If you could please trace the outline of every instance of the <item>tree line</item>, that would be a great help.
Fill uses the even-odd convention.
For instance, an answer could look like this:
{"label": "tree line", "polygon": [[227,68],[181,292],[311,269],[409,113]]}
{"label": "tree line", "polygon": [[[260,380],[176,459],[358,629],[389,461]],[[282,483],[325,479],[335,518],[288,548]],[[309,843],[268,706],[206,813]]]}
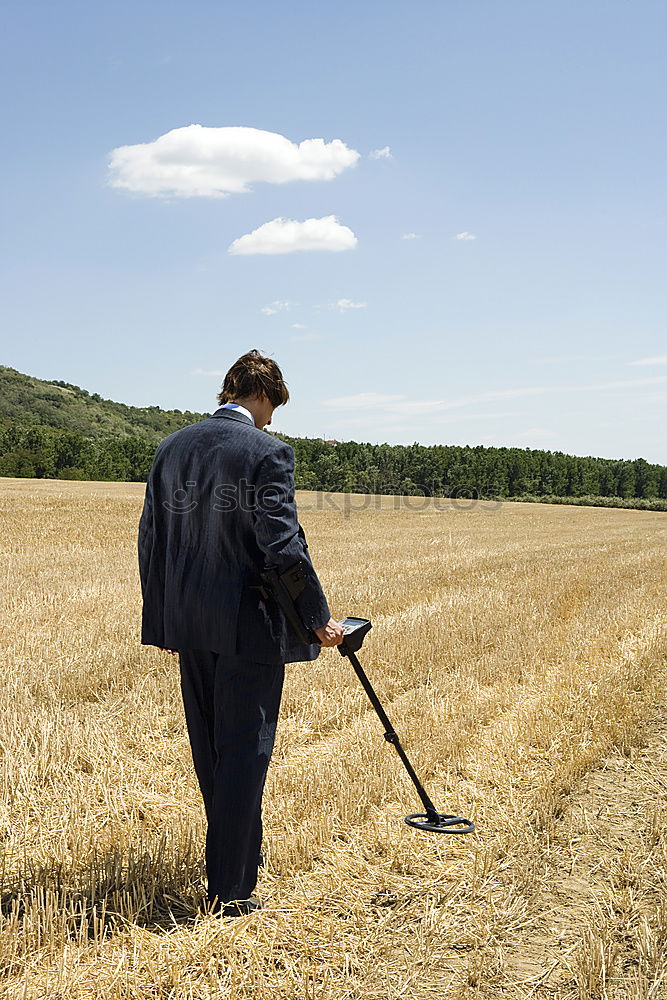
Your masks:
{"label": "tree line", "polygon": [[525,448],[442,445],[397,445],[342,442],[333,446],[314,439],[285,438],[294,446],[297,484],[302,489],[444,496],[503,498],[523,496],[560,496],[565,497],[604,496],[631,499],[667,498],[667,467],[649,463],[645,459],[623,460],[572,456],[564,453]]}
{"label": "tree line", "polygon": [[[626,505],[638,500],[637,506],[667,507],[658,500],[667,500],[667,468],[642,459],[628,460],[572,456],[564,453],[525,448],[441,445],[397,445],[342,442],[332,445],[318,439],[277,436],[291,444],[295,452],[295,484],[298,489],[338,492],[375,493],[448,497],[549,499],[566,498],[590,499],[617,498]],[[138,435],[106,435],[91,438],[74,431],[40,425],[24,425],[13,423],[0,431],[0,476],[145,482],[154,456],[155,444]]]}
{"label": "tree line", "polygon": [[67,480],[146,481],[153,459],[155,445],[138,436],[113,435],[90,438],[76,432],[40,425],[11,425],[0,431],[0,476],[27,478],[53,478]]}

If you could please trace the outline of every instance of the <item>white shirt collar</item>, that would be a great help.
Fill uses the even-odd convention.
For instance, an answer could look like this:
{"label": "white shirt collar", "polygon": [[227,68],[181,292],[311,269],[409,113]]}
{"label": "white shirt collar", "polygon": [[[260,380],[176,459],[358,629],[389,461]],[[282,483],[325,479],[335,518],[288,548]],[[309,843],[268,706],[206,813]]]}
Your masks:
{"label": "white shirt collar", "polygon": [[249,417],[254,426],[256,426],[253,415],[248,409],[237,403],[233,402],[229,402],[221,405],[223,406],[220,408],[226,408],[233,409],[242,413]]}

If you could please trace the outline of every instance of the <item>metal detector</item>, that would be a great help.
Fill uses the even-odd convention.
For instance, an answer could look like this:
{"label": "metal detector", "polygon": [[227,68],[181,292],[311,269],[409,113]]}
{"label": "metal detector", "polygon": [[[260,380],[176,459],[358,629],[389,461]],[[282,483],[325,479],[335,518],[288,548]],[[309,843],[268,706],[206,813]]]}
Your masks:
{"label": "metal detector", "polygon": [[[342,643],[337,647],[341,655],[349,659],[383,726],[385,740],[393,745],[415,787],[426,813],[414,813],[405,817],[406,824],[421,830],[454,834],[467,834],[475,831],[475,825],[471,820],[454,815],[438,812],[419,779],[397,735],[356,655],[372,625],[370,620],[348,616],[340,622],[345,634]],[[306,586],[306,568],[303,562],[299,562],[282,573],[269,569],[261,574],[263,585],[255,587],[265,599],[271,596],[278,602],[298,640],[306,644],[319,643],[318,637],[303,624],[294,601]]]}

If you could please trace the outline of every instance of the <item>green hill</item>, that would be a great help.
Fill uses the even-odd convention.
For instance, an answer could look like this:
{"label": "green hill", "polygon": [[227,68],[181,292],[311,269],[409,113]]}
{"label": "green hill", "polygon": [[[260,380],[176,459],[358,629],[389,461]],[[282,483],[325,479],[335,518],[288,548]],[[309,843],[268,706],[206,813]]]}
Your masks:
{"label": "green hill", "polygon": [[93,439],[109,436],[124,437],[131,436],[140,438],[154,445],[171,432],[205,417],[210,414],[177,410],[164,410],[157,406],[135,407],[105,399],[78,386],[61,381],[45,381],[21,373],[9,367],[0,366],[0,429],[17,424],[28,424],[61,429]]}
{"label": "green hill", "polygon": [[[324,441],[313,438],[294,438],[278,435],[293,446],[295,453],[295,486],[302,489],[331,492],[447,497],[467,502],[480,498],[506,498],[545,502],[638,507],[655,510],[667,510],[667,468],[639,458],[630,460],[583,457],[536,449],[453,445],[398,445]],[[145,481],[158,443],[169,434],[210,414],[124,405],[63,381],[44,381],[0,365],[0,476],[123,481]]]}

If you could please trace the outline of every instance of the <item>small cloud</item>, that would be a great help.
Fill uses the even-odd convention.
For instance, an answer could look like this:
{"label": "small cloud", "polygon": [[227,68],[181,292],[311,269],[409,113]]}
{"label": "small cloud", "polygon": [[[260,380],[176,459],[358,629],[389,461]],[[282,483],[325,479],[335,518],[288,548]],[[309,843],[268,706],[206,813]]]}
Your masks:
{"label": "small cloud", "polygon": [[455,235],[455,239],[460,240],[467,241],[471,241],[477,238],[474,234],[465,231]]}
{"label": "small cloud", "polygon": [[382,147],[384,148],[374,150],[369,154],[369,158],[374,160],[383,159],[392,159],[393,155],[389,146]]}
{"label": "small cloud", "polygon": [[366,302],[355,302],[346,298],[342,298],[330,305],[330,308],[337,308],[339,311],[344,312],[351,309],[360,309],[368,307]]}
{"label": "small cloud", "polygon": [[296,144],[280,134],[248,127],[204,127],[197,123],[171,130],[151,142],[122,146],[112,150],[109,166],[109,182],[111,186],[153,196],[210,197],[225,197],[230,194],[247,192],[254,182],[281,183],[297,180],[330,180],[357,162],[361,155],[337,138],[327,143],[322,138],[308,139]]}
{"label": "small cloud", "polygon": [[231,255],[284,254],[299,251],[323,250],[337,252],[352,249],[358,242],[357,238],[350,228],[340,224],[334,215],[317,219],[311,218],[301,222],[279,217],[234,240],[228,249]]}
{"label": "small cloud", "polygon": [[403,234],[401,238],[403,240],[413,240],[418,239],[420,238],[419,234],[413,233],[415,232],[411,232],[409,233]]}
{"label": "small cloud", "polygon": [[276,313],[280,311],[289,309],[290,304],[289,301],[283,300],[277,300],[259,309],[261,313],[268,316]]}
{"label": "small cloud", "polygon": [[628,363],[635,366],[667,364],[667,355],[645,358],[632,361]]}
{"label": "small cloud", "polygon": [[199,375],[215,377],[223,377],[226,373],[221,370],[206,370],[198,368],[194,370],[189,374],[195,375]]}
{"label": "small cloud", "polygon": [[307,325],[299,323],[293,323],[291,325],[293,329],[302,330],[307,329]]}

